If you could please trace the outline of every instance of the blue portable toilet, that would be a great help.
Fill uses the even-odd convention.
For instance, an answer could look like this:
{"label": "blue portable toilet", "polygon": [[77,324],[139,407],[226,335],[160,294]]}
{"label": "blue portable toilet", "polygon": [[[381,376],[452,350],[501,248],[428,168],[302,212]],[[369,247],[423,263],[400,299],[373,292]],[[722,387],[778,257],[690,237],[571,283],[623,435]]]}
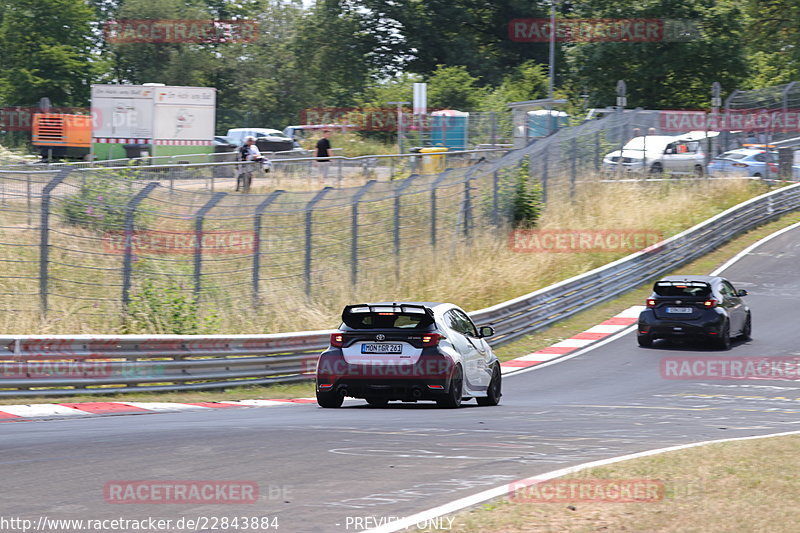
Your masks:
{"label": "blue portable toilet", "polygon": [[528,138],[539,138],[544,137],[568,125],[569,115],[562,111],[540,109],[538,110],[527,112],[528,118]]}
{"label": "blue portable toilet", "polygon": [[469,113],[455,110],[439,110],[431,113],[430,121],[431,129],[431,144],[434,146],[440,146],[445,147],[451,150],[466,150],[468,147],[468,129]]}

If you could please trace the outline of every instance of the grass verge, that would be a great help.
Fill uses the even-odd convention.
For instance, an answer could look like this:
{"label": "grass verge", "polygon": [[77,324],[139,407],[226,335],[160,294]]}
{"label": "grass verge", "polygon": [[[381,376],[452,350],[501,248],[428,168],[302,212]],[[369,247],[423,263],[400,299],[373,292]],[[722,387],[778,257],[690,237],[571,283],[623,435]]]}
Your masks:
{"label": "grass verge", "polygon": [[622,503],[592,501],[592,498],[570,500],[559,503],[540,503],[531,501],[536,493],[523,493],[518,502],[499,501],[456,515],[449,532],[458,533],[540,533],[559,532],[582,533],[598,532],[687,533],[755,532],[790,533],[798,530],[794,514],[795,504],[800,504],[800,479],[796,458],[800,436],[785,436],[763,439],[722,443],[682,450],[591,469],[568,476],[572,480],[579,480],[582,484],[598,486],[604,480],[653,480],[663,483],[663,498],[652,502]]}

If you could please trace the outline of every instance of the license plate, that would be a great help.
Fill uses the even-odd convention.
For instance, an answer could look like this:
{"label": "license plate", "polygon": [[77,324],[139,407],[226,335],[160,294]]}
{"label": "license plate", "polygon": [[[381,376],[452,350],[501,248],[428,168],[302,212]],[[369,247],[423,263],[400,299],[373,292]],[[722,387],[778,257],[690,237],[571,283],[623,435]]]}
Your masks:
{"label": "license plate", "polygon": [[402,354],[402,344],[374,343],[370,344],[362,344],[361,349],[362,354]]}
{"label": "license plate", "polygon": [[666,310],[667,313],[671,313],[684,314],[691,313],[693,312],[693,308],[689,307],[667,307]]}

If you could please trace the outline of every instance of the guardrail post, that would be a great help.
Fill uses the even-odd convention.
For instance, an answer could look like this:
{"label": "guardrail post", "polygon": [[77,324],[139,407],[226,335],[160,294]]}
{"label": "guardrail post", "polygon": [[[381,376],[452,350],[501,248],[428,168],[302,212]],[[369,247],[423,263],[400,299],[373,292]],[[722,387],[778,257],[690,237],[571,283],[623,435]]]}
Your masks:
{"label": "guardrail post", "polygon": [[401,203],[401,198],[404,190],[408,188],[419,175],[411,175],[400,183],[394,192],[394,221],[393,236],[395,260],[395,274],[397,279],[399,279],[400,271],[400,262],[401,244],[400,225]]}
{"label": "guardrail post", "polygon": [[213,195],[211,199],[202,207],[198,211],[194,216],[195,230],[194,270],[194,290],[195,298],[199,299],[201,288],[202,252],[203,230],[203,226],[205,215],[228,193],[222,192],[218,192]]}
{"label": "guardrail post", "polygon": [[311,293],[311,287],[312,281],[311,277],[312,261],[312,241],[313,235],[312,231],[313,215],[313,208],[327,193],[333,189],[332,187],[325,187],[316,194],[305,206],[305,247],[304,270],[305,292],[308,297]]}
{"label": "guardrail post", "polygon": [[130,304],[130,292],[132,272],[133,242],[133,237],[135,214],[135,210],[140,203],[159,185],[159,182],[150,182],[146,187],[138,192],[128,203],[125,208],[124,231],[124,235],[125,241],[124,246],[123,267],[122,301],[125,308]]}
{"label": "guardrail post", "polygon": [[430,236],[431,234],[431,245],[435,247],[437,244],[437,189],[440,183],[445,179],[452,169],[448,169],[441,173],[433,182],[431,186],[431,197],[430,201],[431,209],[430,213],[431,227]]}
{"label": "guardrail post", "polygon": [[376,180],[370,180],[358,190],[354,196],[351,211],[351,283],[353,287],[357,284],[358,267],[358,229],[359,225],[358,216],[358,208],[360,200],[376,182]]}
{"label": "guardrail post", "polygon": [[49,241],[49,222],[51,194],[54,189],[67,178],[74,168],[69,167],[65,167],[43,188],[41,200],[40,254],[39,269],[40,303],[40,307],[42,315],[46,315],[48,308],[48,287]]}
{"label": "guardrail post", "polygon": [[262,203],[257,206],[254,219],[254,237],[252,283],[252,289],[253,307],[257,307],[259,300],[260,263],[261,251],[261,234],[263,214],[270,205],[281,195],[286,191],[283,190],[276,190],[271,193]]}

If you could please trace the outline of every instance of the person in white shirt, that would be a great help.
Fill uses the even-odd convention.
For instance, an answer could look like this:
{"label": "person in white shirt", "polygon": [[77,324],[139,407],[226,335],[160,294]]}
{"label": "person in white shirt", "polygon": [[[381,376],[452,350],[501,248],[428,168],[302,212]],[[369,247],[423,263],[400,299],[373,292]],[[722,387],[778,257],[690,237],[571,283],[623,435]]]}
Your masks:
{"label": "person in white shirt", "polygon": [[[262,161],[263,157],[255,143],[255,138],[252,136],[248,136],[240,150],[240,159],[243,161]],[[239,191],[241,186],[242,192],[249,192],[250,186],[252,182],[252,176],[253,172],[250,165],[243,165],[237,179],[236,191]]]}

